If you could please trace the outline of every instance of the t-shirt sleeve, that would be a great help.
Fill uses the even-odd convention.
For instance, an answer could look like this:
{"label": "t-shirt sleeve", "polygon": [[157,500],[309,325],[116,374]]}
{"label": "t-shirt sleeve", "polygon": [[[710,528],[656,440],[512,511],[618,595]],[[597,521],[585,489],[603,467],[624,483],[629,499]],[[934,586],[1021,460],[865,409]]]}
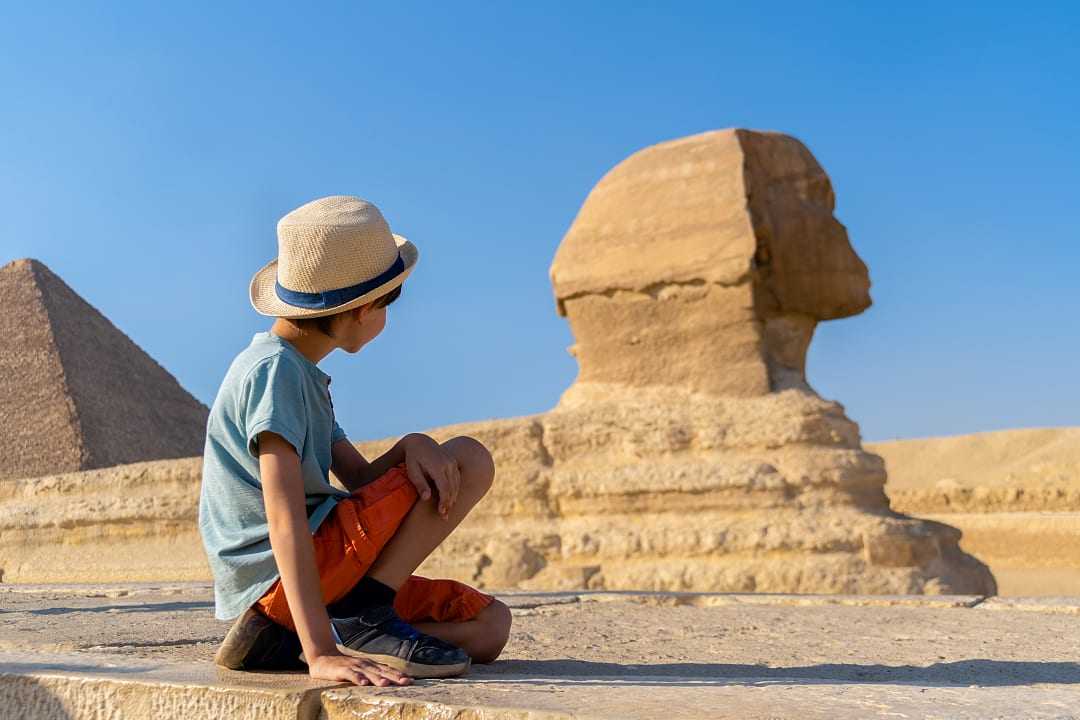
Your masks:
{"label": "t-shirt sleeve", "polygon": [[332,445],[340,440],[346,439],[347,436],[345,432],[338,423],[335,417],[334,424],[331,439],[331,445]]}
{"label": "t-shirt sleeve", "polygon": [[241,414],[243,418],[248,450],[253,456],[258,457],[258,434],[267,431],[277,434],[291,444],[298,455],[302,455],[304,441],[307,431],[307,418],[304,399],[302,370],[278,355],[263,361],[249,372],[243,388]]}

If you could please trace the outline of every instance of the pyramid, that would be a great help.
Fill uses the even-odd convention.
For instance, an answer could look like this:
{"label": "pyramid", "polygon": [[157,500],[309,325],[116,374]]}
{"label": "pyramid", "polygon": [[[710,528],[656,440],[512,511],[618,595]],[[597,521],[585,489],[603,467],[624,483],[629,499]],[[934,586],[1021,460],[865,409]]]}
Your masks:
{"label": "pyramid", "polygon": [[202,453],[208,409],[191,395],[172,376],[107,319],[39,261],[22,258],[0,268],[0,381],[0,480],[104,467],[146,460],[190,456]]}

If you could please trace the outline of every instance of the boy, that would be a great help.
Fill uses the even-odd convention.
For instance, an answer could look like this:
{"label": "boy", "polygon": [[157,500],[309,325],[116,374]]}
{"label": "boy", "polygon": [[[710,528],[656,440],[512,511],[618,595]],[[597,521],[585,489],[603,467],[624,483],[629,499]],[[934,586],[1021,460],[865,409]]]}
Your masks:
{"label": "boy", "polygon": [[[216,618],[236,619],[214,661],[232,669],[307,669],[313,678],[383,686],[408,684],[413,677],[444,677],[466,673],[471,660],[490,663],[503,650],[510,628],[510,611],[494,598],[454,581],[424,579],[411,574],[487,492],[495,476],[491,455],[481,443],[461,436],[440,444],[421,434],[406,435],[382,456],[369,462],[354,448],[334,419],[328,378],[316,363],[336,348],[354,354],[383,330],[387,306],[396,299],[419,257],[414,244],[393,234],[376,206],[356,197],[336,196],[313,201],[287,214],[278,224],[279,256],[253,276],[249,292],[253,307],[262,314],[277,318],[268,332],[258,334],[231,364],[213,405],[208,421],[199,512],[200,530],[214,576]],[[327,482],[331,470],[349,492],[343,492]]]}

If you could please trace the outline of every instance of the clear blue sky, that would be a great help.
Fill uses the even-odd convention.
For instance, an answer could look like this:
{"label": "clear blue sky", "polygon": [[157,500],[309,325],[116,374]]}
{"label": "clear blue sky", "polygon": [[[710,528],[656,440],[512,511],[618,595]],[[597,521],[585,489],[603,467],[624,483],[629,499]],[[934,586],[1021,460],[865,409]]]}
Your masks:
{"label": "clear blue sky", "polygon": [[381,437],[458,421],[532,413],[549,409],[576,374],[566,322],[555,315],[547,271],[555,249],[590,188],[609,168],[637,149],[666,139],[731,126],[780,130],[802,138],[830,174],[838,194],[838,214],[871,270],[875,306],[857,318],[822,324],[811,350],[809,380],[823,395],[841,400],[869,439],[960,433],[1000,428],[1080,424],[1078,305],[1080,254],[1080,14],[1075,3],[739,3],[188,3],[109,3],[49,3],[5,4],[0,21],[0,263],[25,255],[40,258],[209,405],[230,359],[268,322],[250,310],[246,294],[250,275],[276,253],[276,218],[307,200],[327,194],[357,194],[379,203],[394,228],[418,244],[422,259],[380,338],[358,355],[328,357],[340,422],[354,438]]}

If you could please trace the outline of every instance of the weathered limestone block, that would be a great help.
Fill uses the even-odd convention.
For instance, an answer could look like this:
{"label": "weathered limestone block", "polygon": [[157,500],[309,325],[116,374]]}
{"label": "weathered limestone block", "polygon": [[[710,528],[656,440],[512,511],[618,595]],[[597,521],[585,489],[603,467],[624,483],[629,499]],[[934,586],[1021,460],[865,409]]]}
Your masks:
{"label": "weathered limestone block", "polygon": [[96,470],[0,482],[0,581],[20,583],[153,581],[160,580],[200,580],[208,578],[209,572],[197,528],[197,512],[201,457],[145,462]]}
{"label": "weathered limestone block", "polygon": [[609,294],[592,294],[566,299],[565,304],[577,342],[572,351],[581,365],[579,383],[624,385],[634,388],[648,387],[658,382],[668,385],[685,386],[720,395],[762,394],[769,390],[768,371],[762,360],[760,331],[753,313],[752,288],[748,282],[736,287],[700,284],[667,286],[655,293],[618,290]]}
{"label": "weathered limestone block", "polygon": [[[757,398],[719,398],[683,395],[678,402],[660,403],[645,389],[637,402],[627,399],[557,410],[517,421],[523,426],[540,425],[543,445],[521,470],[494,446],[498,473],[491,500],[498,509],[508,495],[547,494],[540,513],[495,516],[482,506],[425,566],[422,572],[453,575],[488,587],[690,590],[800,592],[940,593],[994,587],[986,567],[957,549],[958,532],[947,526],[890,513],[884,493],[885,471],[879,458],[860,449],[857,430],[837,406],[805,391],[793,389]],[[439,429],[438,438],[467,433],[485,441],[483,424]]]}

